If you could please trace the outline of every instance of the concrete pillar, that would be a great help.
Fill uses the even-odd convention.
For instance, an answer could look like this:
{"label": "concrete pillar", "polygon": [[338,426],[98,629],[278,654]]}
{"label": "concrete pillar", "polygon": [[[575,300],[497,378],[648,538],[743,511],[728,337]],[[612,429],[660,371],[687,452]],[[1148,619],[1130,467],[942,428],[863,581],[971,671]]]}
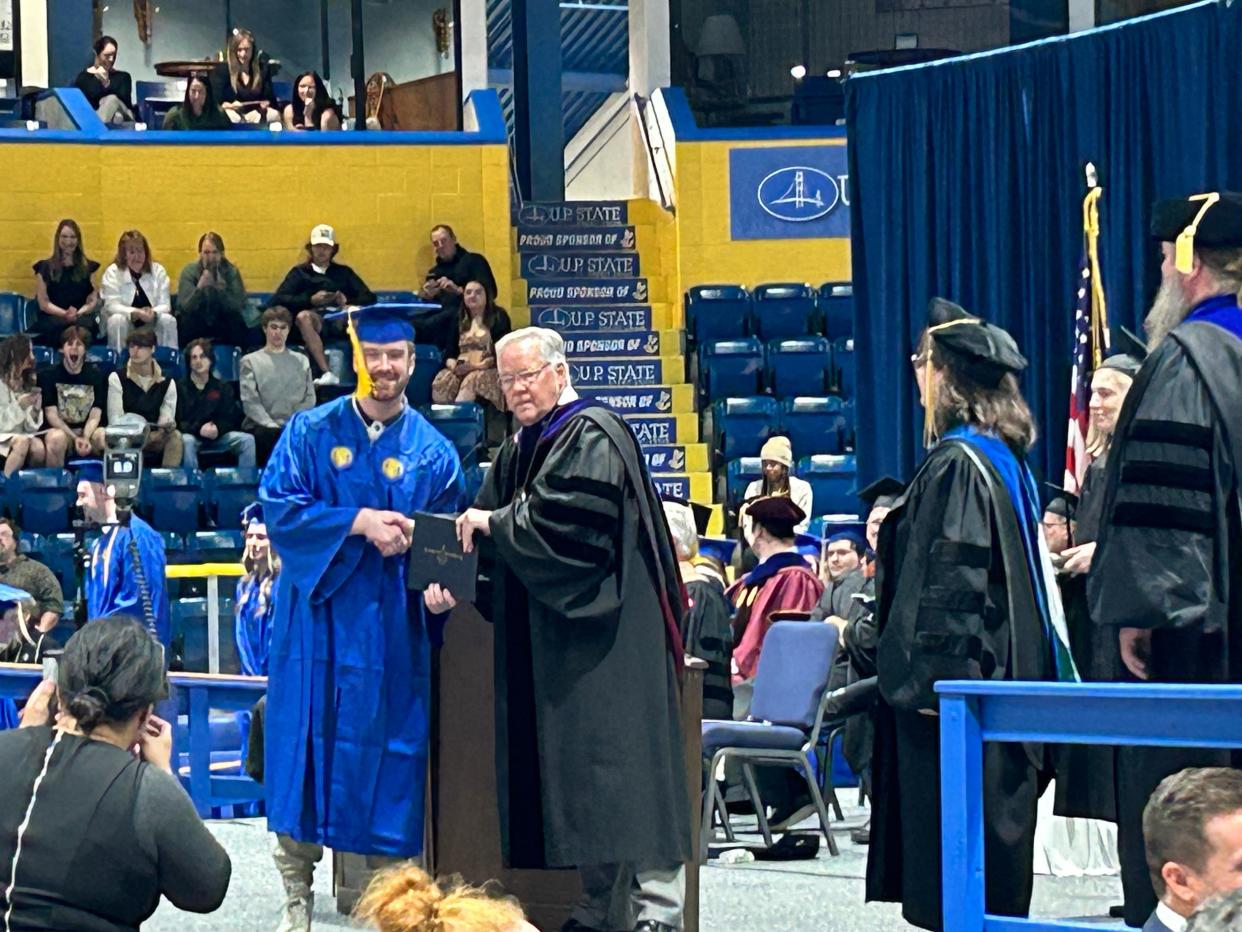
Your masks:
{"label": "concrete pillar", "polygon": [[564,199],[564,129],[562,111],[562,66],[559,1],[555,0],[512,0],[512,13],[514,124],[514,151],[518,180],[522,194],[526,200],[554,202]]}
{"label": "concrete pillar", "polygon": [[670,44],[670,25],[668,0],[629,0],[629,91],[649,98],[655,89],[671,85]]}
{"label": "concrete pillar", "polygon": [[461,59],[458,63],[463,99],[472,91],[485,89],[489,86],[488,77],[488,46],[486,0],[460,0],[459,7],[460,22],[456,26],[460,37]]}

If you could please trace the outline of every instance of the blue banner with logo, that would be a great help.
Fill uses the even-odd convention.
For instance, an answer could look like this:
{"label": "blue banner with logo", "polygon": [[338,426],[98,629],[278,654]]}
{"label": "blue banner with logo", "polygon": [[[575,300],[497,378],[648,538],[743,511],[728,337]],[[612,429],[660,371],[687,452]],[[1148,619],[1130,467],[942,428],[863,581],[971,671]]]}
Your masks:
{"label": "blue banner with logo", "polygon": [[620,356],[627,357],[659,356],[661,352],[660,333],[655,331],[641,332],[622,332],[586,333],[577,333],[565,336],[565,352],[568,357]]}
{"label": "blue banner with logo", "polygon": [[848,180],[847,151],[844,145],[815,145],[766,148],[734,148],[730,150],[730,202],[731,238],[735,240],[849,237],[850,228],[847,184]]}
{"label": "blue banner with logo", "polygon": [[612,331],[652,331],[653,316],[651,306],[637,305],[616,307],[602,306],[598,307],[563,305],[534,306],[530,307],[532,325],[554,329],[561,333],[582,331],[589,332]]}
{"label": "blue banner with logo", "polygon": [[653,414],[672,411],[673,405],[672,391],[666,386],[636,388],[590,387],[581,387],[579,393],[582,397],[593,399],[622,413],[637,414]]}

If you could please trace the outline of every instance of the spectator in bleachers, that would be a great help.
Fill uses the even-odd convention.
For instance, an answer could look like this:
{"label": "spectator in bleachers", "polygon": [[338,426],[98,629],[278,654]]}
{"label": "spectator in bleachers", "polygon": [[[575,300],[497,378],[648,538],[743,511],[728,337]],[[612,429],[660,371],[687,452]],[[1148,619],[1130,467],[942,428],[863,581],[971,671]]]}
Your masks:
{"label": "spectator in bleachers", "polygon": [[116,122],[134,122],[131,74],[115,69],[118,47],[118,42],[113,38],[104,34],[93,43],[94,62],[75,77],[74,84],[83,94],[105,124]]}
{"label": "spectator in bleachers", "polygon": [[224,244],[220,234],[210,231],[203,234],[198,241],[198,258],[184,266],[179,275],[176,312],[179,339],[185,345],[200,337],[209,337],[221,343],[246,348],[254,345],[251,331],[245,321],[246,293],[242,277],[236,265],[226,258]]}
{"label": "spectator in bleachers", "polygon": [[268,66],[257,54],[254,34],[249,29],[234,27],[228,43],[226,60],[217,64],[210,74],[213,95],[231,123],[280,123],[281,115]]}
{"label": "spectator in bleachers", "polygon": [[242,563],[246,573],[239,578],[235,592],[235,636],[242,674],[262,677],[268,675],[268,661],[271,638],[276,581],[280,571],[280,559],[271,546],[261,504],[255,501],[241,513],[245,540]]}
{"label": "spectator in bleachers", "polygon": [[1188,768],[1163,779],[1143,809],[1142,824],[1149,875],[1159,901],[1143,928],[1144,932],[1183,932],[1190,916],[1204,903],[1218,894],[1242,888],[1242,862],[1238,854],[1242,849],[1242,771],[1222,767]]}
{"label": "spectator in bleachers", "polygon": [[88,330],[82,326],[70,325],[60,335],[60,361],[42,370],[37,377],[48,432],[45,436],[46,462],[49,467],[63,467],[68,453],[81,457],[103,451],[101,429],[107,390],[106,376],[99,368],[86,360],[86,350],[91,338]]}
{"label": "spectator in bleachers", "polygon": [[332,99],[321,78],[313,70],[299,74],[294,83],[294,99],[283,109],[283,122],[286,129],[296,131],[332,131],[341,129],[343,118],[338,106]]}
{"label": "spectator in bleachers", "polygon": [[[18,586],[5,582],[0,575],[0,663],[40,664],[46,651],[59,649],[60,643],[44,630],[30,623],[37,615],[38,607],[30,594]],[[5,712],[0,711],[0,728],[4,727]],[[12,700],[3,700],[6,704]]]}
{"label": "spectator in bleachers", "polygon": [[346,330],[342,322],[324,322],[323,313],[350,305],[368,305],[376,303],[376,296],[351,267],[334,261],[340,250],[333,227],[321,223],[312,229],[306,248],[308,260],[293,267],[287,274],[268,304],[268,308],[281,307],[286,309],[297,326],[300,339],[320,374],[314,383],[318,385],[339,385],[339,378],[330,371],[324,350],[322,334],[343,338]]}
{"label": "spectator in bleachers", "polygon": [[512,329],[507,312],[497,306],[481,282],[471,281],[466,284],[455,346],[451,346],[443,368],[436,376],[431,386],[432,400],[438,403],[465,402],[487,402],[498,411],[505,411],[504,402],[498,379],[495,343]]}
{"label": "spectator in bleachers", "polygon": [[184,351],[189,374],[176,385],[177,427],[181,434],[183,452],[181,465],[187,469],[199,469],[199,452],[218,453],[227,452],[237,458],[237,465],[244,468],[255,467],[256,440],[253,435],[240,430],[241,413],[232,385],[217,378],[211,372],[214,361],[212,342],[204,337],[190,342]]}
{"label": "spectator in bleachers", "polygon": [[[791,474],[794,459],[790,439],[784,436],[772,436],[761,447],[760,456],[764,476],[748,484],[743,495],[744,501],[767,496],[788,496],[805,516],[794,528],[795,533],[805,533],[809,525],[813,506],[813,493],[809,483]],[[739,517],[745,531],[747,526],[744,507]]]}
{"label": "spectator in bleachers", "polygon": [[232,124],[216,101],[210,84],[206,75],[195,73],[188,78],[182,104],[172,107],[164,117],[162,129],[174,131],[222,130],[230,129]]}
{"label": "spectator in bleachers", "polygon": [[33,267],[36,277],[36,300],[39,312],[29,326],[37,344],[56,347],[61,332],[67,325],[76,325],[90,329],[98,326],[99,294],[91,279],[100,266],[85,256],[80,228],[73,219],[63,219],[58,225],[50,257],[39,261]]}
{"label": "spectator in bleachers", "polygon": [[37,386],[35,366],[30,339],[24,335],[15,334],[0,341],[0,455],[5,458],[4,475],[8,476],[20,469],[43,466],[45,459],[45,447],[42,437],[35,435],[43,425],[43,409],[40,392]]}
{"label": "spectator in bleachers", "polygon": [[421,322],[417,332],[417,342],[434,344],[446,355],[455,355],[451,351],[459,332],[458,324],[463,305],[464,289],[472,280],[483,286],[490,302],[494,302],[498,293],[494,275],[486,258],[481,254],[470,252],[459,244],[452,228],[446,224],[439,224],[432,228],[430,235],[436,261],[428,273],[419,293],[423,300],[440,304],[443,310]]}
{"label": "spectator in bleachers", "polygon": [[50,631],[57,624],[64,609],[63,593],[55,575],[48,567],[20,552],[20,540],[21,530],[16,521],[10,518],[0,518],[0,582],[28,592],[35,606],[30,618],[39,631]]}
{"label": "spectator in bleachers", "polygon": [[265,466],[285,425],[294,413],[314,407],[316,400],[309,362],[304,355],[289,350],[286,346],[291,320],[288,310],[280,307],[272,307],[263,312],[261,322],[266,341],[264,348],[243,356],[240,369],[240,395],[244,416],[243,429],[254,434],[256,442],[256,458],[258,466]]}
{"label": "spectator in bleachers", "polygon": [[151,326],[160,345],[174,348],[178,347],[177,324],[171,312],[170,283],[166,270],[160,263],[153,261],[146,237],[139,230],[129,230],[120,235],[115,260],[104,272],[101,289],[104,306],[103,328],[109,347],[120,353],[132,328],[144,326]]}
{"label": "spectator in bleachers", "polygon": [[461,885],[448,889],[444,888],[423,869],[410,862],[384,869],[373,877],[354,909],[353,918],[380,932],[524,932],[539,932],[536,928],[526,921],[521,906],[511,897],[498,897],[486,890]]}
{"label": "spectator in bleachers", "polygon": [[850,611],[854,595],[862,590],[865,580],[862,568],[862,561],[867,549],[866,540],[855,531],[847,530],[831,534],[826,542],[824,566],[821,570],[821,578],[825,583],[825,591],[811,614],[811,620],[830,620],[840,628],[844,627]]}
{"label": "spectator in bleachers", "polygon": [[149,437],[143,451],[147,454],[159,456],[162,467],[180,467],[183,456],[183,446],[176,420],[178,391],[176,383],[165,375],[153,355],[156,341],[154,331],[147,327],[139,327],[130,333],[127,342],[129,357],[123,371],[114,372],[108,376],[107,418],[111,424],[124,414],[138,414],[150,425]]}

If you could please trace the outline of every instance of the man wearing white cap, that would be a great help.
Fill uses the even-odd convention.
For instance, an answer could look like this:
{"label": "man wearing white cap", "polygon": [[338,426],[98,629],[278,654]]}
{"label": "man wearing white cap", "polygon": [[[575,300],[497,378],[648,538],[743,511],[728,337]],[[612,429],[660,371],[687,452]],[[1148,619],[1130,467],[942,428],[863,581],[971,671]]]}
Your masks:
{"label": "man wearing white cap", "polygon": [[[351,267],[333,261],[340,250],[333,227],[321,223],[312,228],[306,248],[308,260],[292,268],[268,303],[268,307],[282,307],[289,311],[308,354],[320,374],[314,383],[318,385],[335,385],[340,381],[329,369],[321,335],[324,328],[323,313],[350,305],[367,305],[376,303],[376,296]],[[329,333],[344,336],[343,325],[329,325]]]}
{"label": "man wearing white cap", "polygon": [[[809,483],[792,475],[793,455],[790,439],[784,436],[773,436],[766,441],[760,451],[764,478],[754,480],[746,488],[743,500],[747,502],[754,498],[770,496],[783,496],[791,498],[805,516],[794,528],[796,534],[806,533],[813,510],[813,493]],[[747,540],[750,540],[744,505],[741,519]]]}

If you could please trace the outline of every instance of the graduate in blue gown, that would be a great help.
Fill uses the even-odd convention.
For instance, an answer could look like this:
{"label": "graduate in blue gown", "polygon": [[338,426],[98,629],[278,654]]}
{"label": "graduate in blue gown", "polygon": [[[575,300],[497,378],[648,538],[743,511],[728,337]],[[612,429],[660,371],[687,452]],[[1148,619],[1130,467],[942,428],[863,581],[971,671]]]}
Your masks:
{"label": "graduate in blue gown", "polygon": [[242,524],[245,535],[245,547],[243,558],[245,573],[238,581],[235,593],[235,636],[242,674],[256,676],[267,676],[272,624],[274,615],[276,584],[280,569],[280,560],[271,547],[261,503],[255,502],[242,511]]}
{"label": "graduate in blue gown", "polygon": [[463,473],[454,447],[405,401],[404,391],[413,370],[413,330],[406,316],[418,306],[377,305],[348,311],[359,391],[294,416],[286,427],[263,474],[259,493],[272,545],[281,556],[269,662],[269,686],[265,722],[265,772],[269,827],[279,836],[276,856],[287,893],[285,922],[296,929],[310,909],[309,886],[319,846],[368,855],[408,858],[422,853],[424,789],[428,755],[430,672],[428,625],[421,599],[406,589],[406,565],[414,512],[459,512],[464,502]]}
{"label": "graduate in blue gown", "polygon": [[98,460],[79,460],[68,464],[78,472],[77,503],[86,521],[101,525],[101,535],[90,547],[89,571],[85,581],[88,619],[94,619],[116,615],[127,615],[137,618],[168,648],[171,635],[165,571],[166,565],[164,545],[161,535],[136,514],[131,514],[126,525],[119,524],[115,497],[104,483],[102,462]]}

